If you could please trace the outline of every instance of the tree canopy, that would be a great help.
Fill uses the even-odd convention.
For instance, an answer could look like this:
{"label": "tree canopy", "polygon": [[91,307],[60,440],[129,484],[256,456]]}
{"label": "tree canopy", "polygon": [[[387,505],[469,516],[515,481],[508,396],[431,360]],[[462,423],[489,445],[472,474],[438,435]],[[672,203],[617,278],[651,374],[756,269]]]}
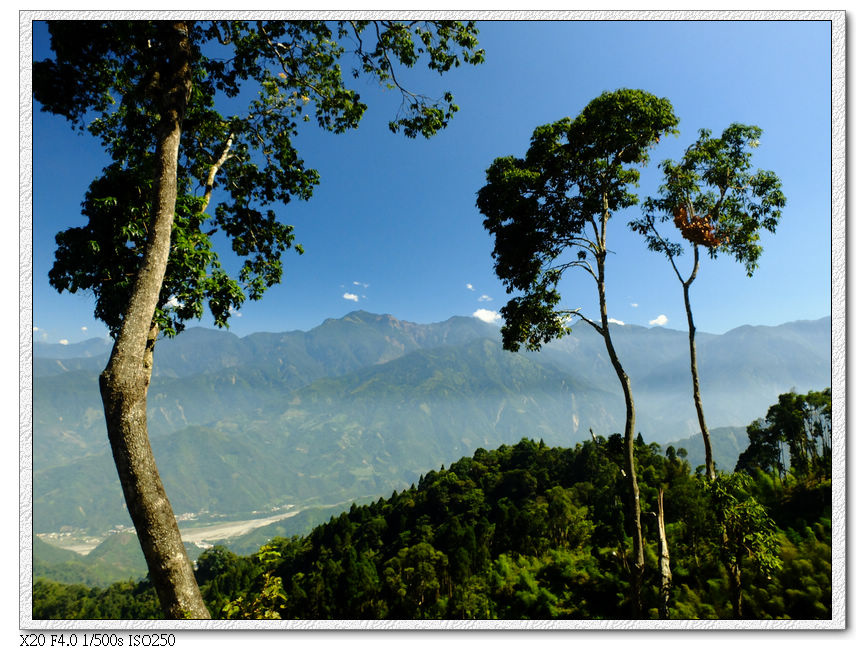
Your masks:
{"label": "tree canopy", "polygon": [[[224,618],[375,619],[626,619],[628,571],[624,562],[622,501],[628,493],[619,469],[622,458],[621,438],[600,436],[566,449],[528,440],[494,449],[481,449],[445,468],[423,474],[413,488],[364,504],[356,504],[296,537],[274,539],[251,556],[241,557],[218,546],[198,557],[196,574],[211,612]],[[756,474],[754,480],[722,473],[714,483],[694,474],[687,460],[673,450],[664,455],[657,444],[638,443],[636,447],[646,520],[647,564],[654,564],[660,555],[658,534],[651,516],[658,491],[663,490],[672,579],[669,602],[671,619],[729,619],[736,616],[735,574],[741,578],[742,615],[761,620],[785,618],[812,619],[832,616],[831,499],[814,508],[815,484],[803,486],[801,498],[791,501],[791,488]],[[108,590],[39,581],[34,586],[34,618],[158,617],[150,583],[119,584]],[[659,618],[660,580],[648,578],[643,585],[648,617]]]}
{"label": "tree canopy", "polygon": [[792,392],[779,395],[778,402],[769,408],[764,418],[752,422],[748,427],[749,446],[740,456],[736,467],[737,471],[754,472],[758,470],[765,472],[775,472],[781,475],[791,469],[800,475],[812,474],[828,479],[831,474],[831,418],[832,412],[831,389],[820,391],[811,391],[806,394]]}
{"label": "tree canopy", "polygon": [[702,129],[696,142],[688,148],[680,162],[666,160],[661,165],[665,181],[659,189],[659,197],[647,199],[644,204],[644,215],[630,223],[632,228],[644,236],[649,249],[667,254],[676,269],[674,258],[682,254],[683,245],[659,234],[657,223],[672,220],[684,239],[695,247],[702,246],[713,260],[720,253],[732,255],[737,262],[744,264],[747,275],[751,276],[757,267],[762,248],[759,244],[759,230],[774,232],[786,202],[776,173],[759,169],[753,171],[751,163],[752,150],[758,146],[762,131],[759,127],[733,123],[717,138],[713,138],[710,130]]}
{"label": "tree canopy", "polygon": [[535,128],[526,157],[498,157],[487,170],[486,184],[478,193],[477,206],[485,217],[484,225],[495,238],[493,254],[495,271],[509,293],[521,292],[502,309],[504,347],[514,350],[523,345],[532,350],[567,333],[566,319],[580,310],[560,308],[558,285],[566,269],[581,268],[601,283],[606,250],[606,222],[616,212],[639,202],[632,190],[640,176],[635,166],[648,162],[648,151],[663,135],[675,133],[678,120],[669,101],[640,90],[625,89],[604,93],[590,102],[575,119],[567,118]]}
{"label": "tree canopy", "polygon": [[[246,299],[256,300],[282,277],[281,254],[290,249],[301,252],[292,227],[280,221],[279,206],[294,200],[308,200],[320,179],[317,171],[307,167],[295,141],[305,121],[337,134],[357,127],[367,107],[351,82],[370,76],[402,98],[389,129],[413,137],[430,137],[448,124],[458,109],[449,91],[434,99],[406,88],[400,73],[421,61],[439,75],[463,63],[476,64],[483,60],[474,24],[449,21],[417,22],[371,21],[215,21],[189,24],[192,82],[183,120],[177,174],[177,202],[168,264],[154,319],[162,332],[173,336],[187,320],[201,318],[207,309],[221,327]],[[92,291],[96,299],[95,315],[116,335],[146,239],[151,211],[155,166],[154,133],[166,100],[155,90],[167,71],[160,57],[166,23],[143,21],[63,21],[49,23],[54,58],[34,63],[34,93],[43,110],[59,114],[100,140],[113,161],[91,185],[82,207],[88,224],[61,232],[50,281],[59,291]],[[213,244],[222,235],[242,262],[236,274],[226,270]]]}
{"label": "tree canopy", "polygon": [[[644,236],[649,250],[665,253],[682,287],[689,334],[690,361],[694,402],[705,450],[707,475],[714,480],[715,472],[712,446],[703,408],[697,364],[696,329],[690,302],[690,288],[698,276],[700,248],[706,248],[711,259],[721,252],[731,255],[739,262],[744,264],[748,277],[753,274],[762,251],[759,241],[759,230],[764,229],[774,232],[786,200],[782,192],[779,178],[772,172],[751,169],[751,148],[757,148],[762,131],[759,127],[733,123],[717,138],[712,138],[710,130],[701,130],[697,141],[687,149],[681,162],[665,161],[661,164],[665,181],[660,187],[658,198],[649,197],[643,204],[643,216],[630,222],[630,228]],[[693,255],[691,274],[682,273],[675,259],[685,251],[682,244],[661,235],[657,223],[671,220],[684,240],[690,243]]]}

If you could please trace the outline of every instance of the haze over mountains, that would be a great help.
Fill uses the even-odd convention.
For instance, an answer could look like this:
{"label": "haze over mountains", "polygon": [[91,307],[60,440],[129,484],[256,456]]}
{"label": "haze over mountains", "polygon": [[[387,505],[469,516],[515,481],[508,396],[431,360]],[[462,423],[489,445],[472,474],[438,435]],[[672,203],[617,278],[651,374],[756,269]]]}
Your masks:
{"label": "haze over mountains", "polygon": [[[243,514],[291,504],[323,504],[383,495],[414,482],[420,474],[474,452],[529,437],[565,447],[590,438],[589,428],[601,436],[620,431],[625,417],[621,393],[600,336],[582,322],[573,325],[573,334],[534,353],[503,352],[497,327],[473,318],[454,317],[446,322],[424,325],[359,311],[323,323],[308,332],[262,333],[240,338],[228,332],[195,328],[157,344],[154,375],[148,402],[153,449],[176,513]],[[108,342],[96,339],[68,346],[34,345],[34,532],[56,531],[65,526],[98,532],[129,523],[107,443],[97,380],[109,352]],[[698,334],[701,386],[710,428],[740,426],[762,416],[781,392],[820,389],[830,385],[831,327],[829,318],[770,327],[743,326],[722,335]],[[645,440],[666,443],[698,432],[691,394],[686,332],[614,324],[614,342],[634,386],[638,428]]]}

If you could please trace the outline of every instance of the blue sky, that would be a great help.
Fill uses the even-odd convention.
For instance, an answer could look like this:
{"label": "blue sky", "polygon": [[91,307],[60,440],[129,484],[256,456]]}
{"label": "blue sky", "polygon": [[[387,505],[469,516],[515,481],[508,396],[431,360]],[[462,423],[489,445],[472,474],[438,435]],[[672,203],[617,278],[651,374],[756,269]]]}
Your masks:
{"label": "blue sky", "polygon": [[[285,279],[258,303],[247,303],[231,323],[231,331],[241,336],[257,331],[306,329],[359,308],[417,322],[430,322],[502,307],[508,298],[492,269],[492,242],[473,203],[486,169],[496,156],[524,154],[535,126],[576,114],[600,92],[625,87],[640,88],[670,99],[680,119],[680,136],[665,139],[654,151],[651,164],[642,170],[641,198],[655,191],[660,180],[655,166],[665,158],[678,158],[703,127],[718,134],[732,122],[755,124],[765,130],[754,159],[756,166],[774,171],[781,177],[788,202],[776,234],[764,237],[765,252],[753,279],[731,259],[705,260],[691,295],[698,330],[720,333],[743,324],[774,324],[829,315],[831,298],[830,271],[830,23],[789,21],[673,22],[556,22],[481,22],[480,39],[488,60],[479,67],[463,67],[440,78],[421,68],[406,76],[411,86],[434,96],[451,89],[461,109],[449,127],[431,140],[410,140],[391,134],[385,126],[397,109],[399,97],[361,79],[357,87],[369,109],[358,131],[341,135],[325,134],[312,127],[299,138],[306,165],[319,169],[322,181],[309,203],[294,202],[278,212],[283,221],[293,224],[306,254],[285,257]],[[97,145],[87,137],[74,134],[63,119],[34,112],[33,320],[35,341],[72,342],[107,333],[92,317],[92,297],[57,293],[47,282],[56,231],[82,223],[80,204],[87,186],[106,161]],[[642,240],[625,227],[636,212],[614,215],[609,241],[607,302],[611,317],[630,324],[686,329],[680,286],[665,258],[645,250]],[[573,270],[562,282],[563,305],[597,318],[597,296],[588,278]],[[48,56],[46,32],[38,28],[34,35],[35,59]]]}

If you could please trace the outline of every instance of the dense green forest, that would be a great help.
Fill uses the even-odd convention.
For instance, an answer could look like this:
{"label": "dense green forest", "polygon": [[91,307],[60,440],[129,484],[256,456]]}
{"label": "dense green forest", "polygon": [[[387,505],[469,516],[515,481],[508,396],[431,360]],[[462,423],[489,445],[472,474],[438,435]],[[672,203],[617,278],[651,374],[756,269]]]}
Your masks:
{"label": "dense green forest", "polygon": [[[629,619],[628,540],[625,523],[622,437],[612,434],[563,449],[527,439],[492,450],[481,449],[446,468],[428,473],[409,489],[365,506],[356,505],[305,535],[274,539],[251,556],[240,556],[220,546],[205,551],[196,561],[196,577],[212,616],[226,618],[371,619],[551,619]],[[748,430],[750,442],[737,471],[708,481],[701,466],[692,471],[685,450],[645,443],[639,437],[636,446],[648,570],[642,593],[645,617],[682,619],[757,618],[831,618],[831,477],[830,472],[831,398],[828,390],[801,396],[787,394]],[[157,618],[162,616],[155,593],[147,581],[117,583],[107,588],[67,585],[38,578],[34,586],[34,618]],[[669,550],[669,580],[664,578],[662,539]]]}

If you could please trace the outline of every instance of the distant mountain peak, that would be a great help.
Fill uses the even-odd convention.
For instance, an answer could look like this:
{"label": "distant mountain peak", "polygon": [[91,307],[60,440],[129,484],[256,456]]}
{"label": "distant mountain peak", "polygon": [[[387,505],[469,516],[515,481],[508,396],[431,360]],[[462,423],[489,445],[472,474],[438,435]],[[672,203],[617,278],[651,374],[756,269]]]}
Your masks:
{"label": "distant mountain peak", "polygon": [[366,310],[356,310],[347,314],[340,320],[352,322],[359,322],[380,324],[385,323],[392,325],[404,322],[390,314],[377,314],[365,311]]}

